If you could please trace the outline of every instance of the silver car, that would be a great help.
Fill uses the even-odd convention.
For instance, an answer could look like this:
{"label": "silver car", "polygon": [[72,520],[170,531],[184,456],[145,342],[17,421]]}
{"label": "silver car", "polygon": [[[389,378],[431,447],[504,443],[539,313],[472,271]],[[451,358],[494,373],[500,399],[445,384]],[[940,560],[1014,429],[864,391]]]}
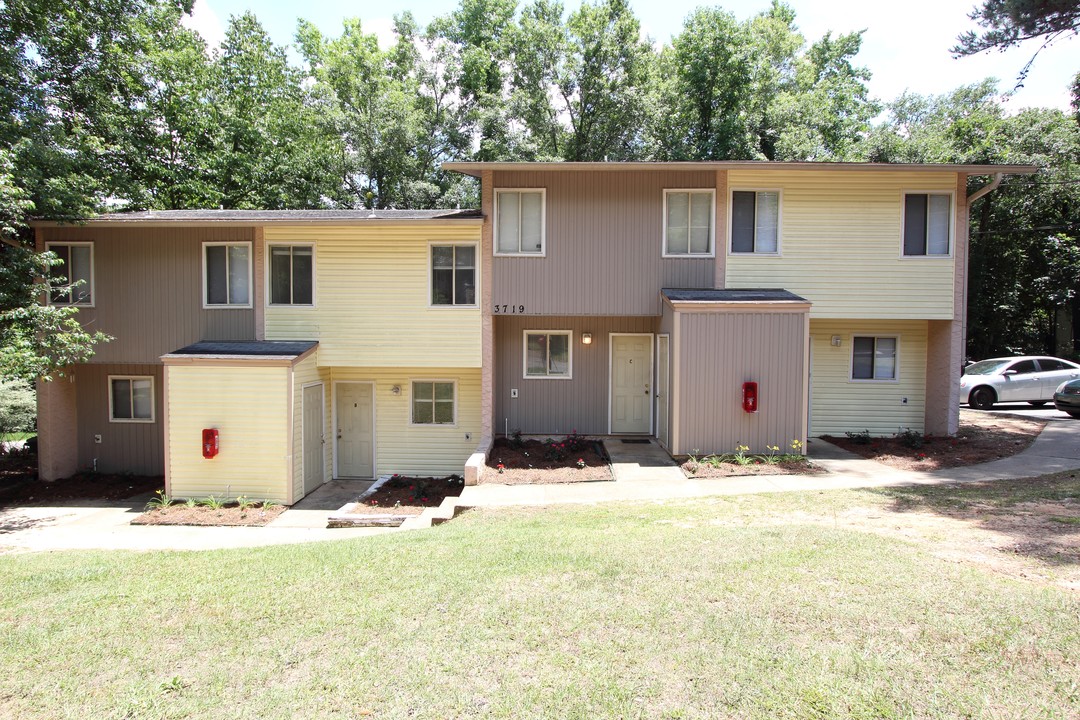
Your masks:
{"label": "silver car", "polygon": [[991,409],[997,402],[1026,402],[1038,406],[1053,400],[1055,391],[1062,383],[1080,377],[1080,365],[1059,358],[1038,356],[1021,356],[1006,358],[997,358],[980,361],[965,368],[960,383],[960,402],[979,409]]}

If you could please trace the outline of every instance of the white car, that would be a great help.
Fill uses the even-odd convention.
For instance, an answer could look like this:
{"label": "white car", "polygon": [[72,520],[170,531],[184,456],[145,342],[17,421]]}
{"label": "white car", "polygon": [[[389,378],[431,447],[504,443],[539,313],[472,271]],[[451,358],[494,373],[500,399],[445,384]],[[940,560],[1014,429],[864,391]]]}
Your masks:
{"label": "white car", "polygon": [[1038,406],[1052,401],[1056,389],[1063,383],[1080,377],[1080,365],[1059,358],[1038,356],[1020,356],[983,360],[966,367],[960,382],[960,402],[979,409],[991,409],[996,402],[1026,402]]}

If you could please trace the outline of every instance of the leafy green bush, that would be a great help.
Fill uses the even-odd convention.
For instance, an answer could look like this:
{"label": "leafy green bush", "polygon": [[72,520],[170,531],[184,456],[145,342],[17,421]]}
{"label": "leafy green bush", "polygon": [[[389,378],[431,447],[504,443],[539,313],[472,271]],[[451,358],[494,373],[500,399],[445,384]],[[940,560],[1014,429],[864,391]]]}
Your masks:
{"label": "leafy green bush", "polygon": [[872,438],[868,429],[866,430],[854,432],[850,431],[845,432],[845,435],[856,444],[863,445],[869,445],[872,439]]}
{"label": "leafy green bush", "polygon": [[35,426],[36,410],[36,394],[33,388],[22,381],[10,378],[0,378],[0,435],[4,434],[22,432],[32,432]]}

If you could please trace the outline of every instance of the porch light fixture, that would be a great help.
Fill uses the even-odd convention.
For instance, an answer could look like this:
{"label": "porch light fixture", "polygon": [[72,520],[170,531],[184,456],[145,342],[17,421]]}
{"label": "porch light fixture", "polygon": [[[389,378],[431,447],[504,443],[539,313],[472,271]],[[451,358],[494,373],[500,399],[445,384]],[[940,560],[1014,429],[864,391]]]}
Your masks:
{"label": "porch light fixture", "polygon": [[401,386],[399,385],[393,385],[391,389],[391,393],[396,396],[401,394]]}
{"label": "porch light fixture", "polygon": [[831,338],[831,345],[835,347],[841,347],[841,337],[838,335],[833,335]]}
{"label": "porch light fixture", "polygon": [[582,343],[585,345],[590,345],[592,342],[592,334],[587,332],[582,334]]}

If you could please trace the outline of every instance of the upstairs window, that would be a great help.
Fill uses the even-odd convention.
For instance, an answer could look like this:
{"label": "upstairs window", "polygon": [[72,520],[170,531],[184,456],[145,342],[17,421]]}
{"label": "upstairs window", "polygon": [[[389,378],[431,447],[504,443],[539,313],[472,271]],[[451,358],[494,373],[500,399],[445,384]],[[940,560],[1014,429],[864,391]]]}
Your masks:
{"label": "upstairs window", "polygon": [[309,245],[269,245],[270,261],[270,305],[313,305],[313,247]]}
{"label": "upstairs window", "polygon": [[857,380],[867,380],[892,381],[897,379],[897,338],[889,337],[855,336],[853,340],[852,379]]}
{"label": "upstairs window", "polygon": [[543,255],[545,250],[545,190],[541,189],[495,190],[495,253],[499,255]]}
{"label": "upstairs window", "polygon": [[431,245],[431,305],[436,306],[476,306],[476,249],[474,245]]}
{"label": "upstairs window", "polygon": [[526,331],[524,335],[524,378],[552,378],[571,379],[572,358],[571,343],[572,335],[571,331]]}
{"label": "upstairs window", "polygon": [[943,193],[906,193],[904,197],[904,212],[903,255],[908,256],[948,256],[951,251],[951,195]]}
{"label": "upstairs window", "polygon": [[110,422],[154,422],[154,380],[152,376],[109,376],[110,395],[109,400]]}
{"label": "upstairs window", "polygon": [[251,307],[251,243],[204,243],[204,307]]}
{"label": "upstairs window", "polygon": [[693,256],[710,257],[714,255],[713,242],[713,227],[715,196],[712,190],[693,191],[675,190],[667,190],[664,194],[665,215],[663,255],[668,256]]}
{"label": "upstairs window", "polygon": [[52,278],[63,278],[63,284],[55,287],[50,293],[49,301],[55,305],[70,305],[93,306],[93,243],[47,243],[46,249],[54,253],[60,262],[49,270]]}
{"label": "upstairs window", "polygon": [[780,191],[732,191],[731,246],[731,253],[777,254],[779,250],[779,219]]}

